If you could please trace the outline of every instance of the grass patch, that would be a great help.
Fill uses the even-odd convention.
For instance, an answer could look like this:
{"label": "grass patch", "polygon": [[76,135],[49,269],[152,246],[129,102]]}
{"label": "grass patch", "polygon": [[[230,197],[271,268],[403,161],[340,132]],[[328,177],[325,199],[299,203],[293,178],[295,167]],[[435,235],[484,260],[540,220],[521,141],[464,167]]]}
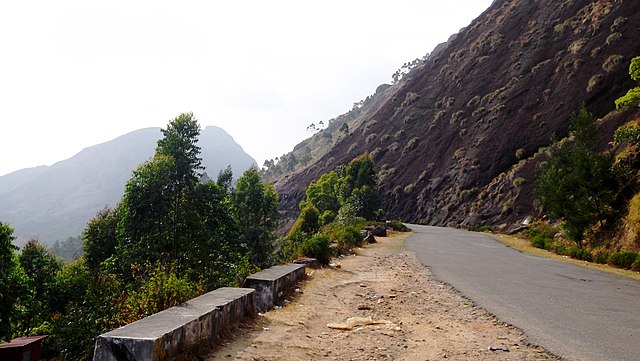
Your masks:
{"label": "grass patch", "polygon": [[[510,247],[525,253],[531,254],[537,256],[577,265],[590,269],[594,269],[619,275],[640,281],[640,273],[628,270],[619,269],[605,264],[592,263],[570,258],[566,256],[559,255],[549,251],[533,247],[527,239],[517,236],[498,234],[491,235],[498,241]],[[596,260],[598,256],[596,255],[593,260]]]}

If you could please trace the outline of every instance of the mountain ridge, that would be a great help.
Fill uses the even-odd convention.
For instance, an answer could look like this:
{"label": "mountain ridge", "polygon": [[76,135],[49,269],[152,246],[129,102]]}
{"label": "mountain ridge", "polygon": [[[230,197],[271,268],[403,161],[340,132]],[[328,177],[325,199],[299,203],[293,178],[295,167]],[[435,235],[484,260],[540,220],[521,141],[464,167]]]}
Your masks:
{"label": "mountain ridge", "polygon": [[[20,170],[0,177],[0,218],[14,228],[20,244],[30,238],[39,238],[41,242],[48,244],[81,233],[87,221],[103,208],[115,206],[123,194],[124,186],[137,166],[150,159],[154,153],[157,141],[163,136],[159,127],[150,127],[133,131],[108,141],[85,148],[70,158],[57,162],[52,165]],[[208,174],[214,177],[221,170],[230,164],[236,177],[250,166],[256,164],[255,160],[243,151],[241,146],[237,144],[229,134],[219,127],[207,126],[202,130],[198,144],[202,149],[203,165]]]}

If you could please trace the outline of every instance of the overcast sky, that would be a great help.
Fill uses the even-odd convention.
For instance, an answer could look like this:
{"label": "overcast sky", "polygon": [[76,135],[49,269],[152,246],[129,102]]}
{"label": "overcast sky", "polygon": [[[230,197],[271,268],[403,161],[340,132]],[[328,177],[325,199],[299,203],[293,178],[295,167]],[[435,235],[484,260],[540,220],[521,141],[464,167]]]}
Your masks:
{"label": "overcast sky", "polygon": [[0,175],[24,168],[50,164],[69,158],[83,149],[144,127],[165,127],[169,120],[183,112],[193,112],[203,128],[209,125],[223,127],[259,164],[287,152],[307,136],[306,125],[330,119],[351,109],[352,104],[373,93],[378,85],[391,80],[391,75],[405,62],[421,57],[484,11],[493,0],[299,1],[91,1],[38,0],[34,1],[3,1],[0,5],[0,108],[2,117],[0,132]]}

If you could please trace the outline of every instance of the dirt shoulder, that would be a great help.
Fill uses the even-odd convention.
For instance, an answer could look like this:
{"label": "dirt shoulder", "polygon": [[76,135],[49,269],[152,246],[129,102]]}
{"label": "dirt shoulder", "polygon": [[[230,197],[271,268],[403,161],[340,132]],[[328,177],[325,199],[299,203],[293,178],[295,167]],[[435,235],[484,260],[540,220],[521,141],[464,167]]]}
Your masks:
{"label": "dirt shoulder", "polygon": [[235,337],[209,354],[205,360],[314,360],[318,359],[341,360],[435,360],[445,359],[466,360],[553,360],[558,359],[539,347],[529,345],[524,334],[514,327],[506,325],[459,294],[456,290],[434,278],[431,274],[404,245],[407,234],[392,233],[390,237],[378,238],[378,243],[357,250],[357,254],[337,260],[340,267],[308,271],[309,277],[300,287],[300,292],[284,307],[260,315],[256,321],[235,330]]}

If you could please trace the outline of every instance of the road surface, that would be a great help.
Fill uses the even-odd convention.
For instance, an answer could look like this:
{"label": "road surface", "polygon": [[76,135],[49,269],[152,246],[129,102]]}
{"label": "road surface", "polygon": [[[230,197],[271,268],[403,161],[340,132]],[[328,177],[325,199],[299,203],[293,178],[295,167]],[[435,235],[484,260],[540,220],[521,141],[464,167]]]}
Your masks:
{"label": "road surface", "polygon": [[502,320],[522,329],[531,341],[568,360],[640,360],[640,282],[612,274],[522,253],[503,244],[484,234],[453,229],[411,225],[414,234],[407,239],[407,245],[432,272],[438,278],[456,288],[466,296]]}

